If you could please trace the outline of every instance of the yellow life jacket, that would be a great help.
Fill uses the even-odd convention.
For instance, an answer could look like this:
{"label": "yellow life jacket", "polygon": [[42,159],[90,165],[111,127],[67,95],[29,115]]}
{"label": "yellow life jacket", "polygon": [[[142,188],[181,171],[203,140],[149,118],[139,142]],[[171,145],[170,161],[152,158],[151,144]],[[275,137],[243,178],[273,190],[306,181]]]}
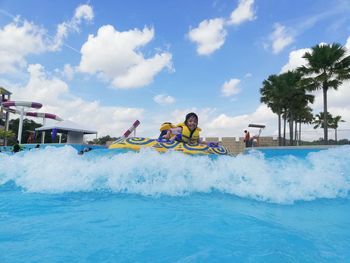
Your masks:
{"label": "yellow life jacket", "polygon": [[198,144],[198,143],[199,137],[200,139],[199,132],[202,130],[198,127],[193,131],[191,132],[187,125],[185,123],[181,123],[176,126],[178,127],[182,127],[182,141],[189,144]]}
{"label": "yellow life jacket", "polygon": [[176,126],[169,122],[166,122],[162,124],[160,128],[160,130],[161,132],[166,130],[170,130],[172,128],[176,128]]}

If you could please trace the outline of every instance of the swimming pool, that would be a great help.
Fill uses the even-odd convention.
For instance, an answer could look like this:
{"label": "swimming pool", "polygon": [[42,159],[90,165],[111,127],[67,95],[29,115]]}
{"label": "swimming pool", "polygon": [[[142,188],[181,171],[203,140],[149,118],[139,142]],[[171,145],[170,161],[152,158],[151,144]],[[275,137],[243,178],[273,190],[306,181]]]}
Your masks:
{"label": "swimming pool", "polygon": [[0,262],[243,262],[348,262],[350,258],[350,202],[349,198],[350,180],[350,146],[345,146],[326,150],[315,151],[305,154],[280,154],[275,159],[271,153],[267,155],[260,151],[255,151],[235,157],[225,156],[214,158],[207,156],[189,156],[175,152],[160,154],[149,149],[138,153],[95,150],[80,156],[72,147],[48,147],[43,150],[34,150],[13,155],[0,154]]}

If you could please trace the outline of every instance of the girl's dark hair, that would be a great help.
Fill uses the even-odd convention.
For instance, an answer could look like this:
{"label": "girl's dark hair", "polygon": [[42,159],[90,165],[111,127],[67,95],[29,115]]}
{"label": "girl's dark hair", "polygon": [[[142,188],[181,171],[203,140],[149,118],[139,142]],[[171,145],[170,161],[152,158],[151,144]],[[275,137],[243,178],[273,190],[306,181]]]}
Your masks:
{"label": "girl's dark hair", "polygon": [[186,116],[185,120],[185,124],[187,124],[188,119],[192,117],[195,117],[197,120],[198,122],[198,117],[195,113],[191,112],[192,113],[188,113]]}

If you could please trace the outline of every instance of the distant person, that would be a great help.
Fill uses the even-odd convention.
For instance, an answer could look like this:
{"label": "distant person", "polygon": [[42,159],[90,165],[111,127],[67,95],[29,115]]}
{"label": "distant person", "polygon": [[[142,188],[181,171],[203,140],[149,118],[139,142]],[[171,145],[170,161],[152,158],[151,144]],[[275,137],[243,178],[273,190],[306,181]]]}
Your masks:
{"label": "distant person", "polygon": [[34,141],[34,135],[31,133],[28,138],[27,141],[28,144],[32,144]]}
{"label": "distant person", "polygon": [[245,147],[249,147],[251,146],[250,141],[250,135],[249,131],[245,130],[244,131],[244,135],[245,133],[244,137]]}
{"label": "distant person", "polygon": [[84,149],[79,151],[78,154],[78,155],[82,155],[87,152],[91,151],[93,149],[90,147],[85,147]]}
{"label": "distant person", "polygon": [[40,148],[40,144],[38,144],[34,147],[36,148]]}
{"label": "distant person", "polygon": [[84,152],[88,152],[92,150],[92,148],[90,147],[85,147],[83,151]]}
{"label": "distant person", "polygon": [[19,142],[18,139],[14,145],[13,146],[13,150],[12,148],[13,153],[16,153],[20,151],[21,149],[20,144],[19,146]]}

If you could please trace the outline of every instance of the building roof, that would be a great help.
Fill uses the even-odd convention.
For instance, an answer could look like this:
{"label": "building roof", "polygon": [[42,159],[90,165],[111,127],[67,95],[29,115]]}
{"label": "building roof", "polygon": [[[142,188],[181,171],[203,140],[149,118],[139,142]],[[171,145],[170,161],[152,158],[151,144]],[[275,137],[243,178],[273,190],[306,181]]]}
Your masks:
{"label": "building roof", "polygon": [[0,87],[0,94],[9,95],[13,94],[12,93],[5,89],[6,88]]}
{"label": "building roof", "polygon": [[68,131],[79,132],[85,134],[97,134],[97,131],[90,129],[87,128],[83,126],[72,121],[67,120],[63,120],[65,121],[58,122],[54,124],[50,125],[46,125],[35,129],[37,131],[43,131],[57,129],[57,132],[70,132]]}

